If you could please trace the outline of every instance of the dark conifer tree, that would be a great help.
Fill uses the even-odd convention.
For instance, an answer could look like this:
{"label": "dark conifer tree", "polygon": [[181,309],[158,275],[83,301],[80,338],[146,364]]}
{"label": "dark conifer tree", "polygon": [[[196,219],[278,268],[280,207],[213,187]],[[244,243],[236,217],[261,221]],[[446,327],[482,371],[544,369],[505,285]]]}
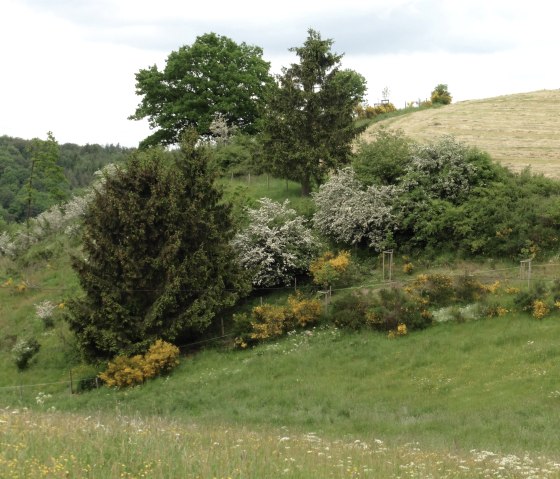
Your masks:
{"label": "dark conifer tree", "polygon": [[310,28],[307,39],[302,47],[289,49],[296,53],[300,61],[283,70],[283,74],[277,77],[278,84],[272,91],[268,100],[264,117],[264,151],[268,158],[271,172],[285,178],[301,182],[303,195],[309,194],[313,182],[320,183],[329,171],[348,162],[350,158],[352,141],[359,132],[354,125],[353,111],[355,106],[361,101],[366,89],[365,80],[361,75],[351,70],[340,70],[340,61],[343,56],[331,52],[333,41],[329,39],[322,39],[319,33]]}
{"label": "dark conifer tree", "polygon": [[214,185],[213,176],[208,172],[205,151],[195,147],[197,133],[189,131],[183,140],[180,151],[171,153],[155,149],[133,154],[127,164],[106,178],[103,189],[99,191],[85,218],[83,241],[84,258],[74,258],[73,263],[85,295],[70,302],[68,320],[86,356],[90,358],[108,358],[121,353],[134,353],[142,351],[158,338],[173,342],[188,341],[190,335],[204,331],[223,308],[233,305],[247,286],[247,281],[237,265],[234,253],[229,244],[234,233],[229,206],[223,202],[221,193]]}

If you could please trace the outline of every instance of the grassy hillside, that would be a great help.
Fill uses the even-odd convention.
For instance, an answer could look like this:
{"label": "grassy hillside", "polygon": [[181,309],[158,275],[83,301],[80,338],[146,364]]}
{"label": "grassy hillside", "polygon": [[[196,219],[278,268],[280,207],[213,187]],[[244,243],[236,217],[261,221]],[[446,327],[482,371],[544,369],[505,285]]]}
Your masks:
{"label": "grassy hillside", "polygon": [[53,387],[1,393],[0,440],[4,446],[0,453],[1,477],[65,477],[58,469],[73,471],[69,477],[178,477],[201,478],[287,477],[294,478],[341,477],[458,477],[471,478],[560,477],[558,427],[560,420],[557,374],[559,318],[554,316],[539,322],[530,318],[506,317],[462,324],[446,324],[393,341],[378,333],[346,333],[333,329],[318,329],[245,351],[209,350],[183,358],[180,366],[169,376],[129,390],[117,391],[102,389],[76,395]]}
{"label": "grassy hillside", "polygon": [[[507,294],[505,285],[522,286],[517,265],[491,261],[481,264],[414,259],[416,272],[473,273],[486,284],[501,280],[501,292],[491,299],[511,310],[504,316],[468,321],[439,323],[426,330],[390,340],[386,333],[341,331],[326,323],[247,350],[234,350],[227,341],[217,341],[205,349],[186,348],[179,367],[169,375],[128,390],[94,389],[75,394],[79,379],[95,376],[100,367],[83,364],[76,353],[74,341],[61,317],[64,309],[57,309],[53,327],[46,328],[36,314],[34,305],[47,299],[58,305],[79,291],[78,281],[70,266],[69,253],[79,254],[79,240],[60,233],[32,247],[16,261],[0,258],[0,367],[0,477],[209,478],[286,477],[290,478],[427,477],[471,478],[560,477],[560,442],[557,431],[560,425],[560,388],[557,375],[560,311],[555,309],[539,322],[528,314],[511,312],[512,296]],[[300,199],[297,185],[258,178],[223,181],[236,197],[248,188],[253,199],[265,195],[280,199],[289,197],[301,213],[309,212],[308,200]],[[18,373],[10,353],[18,337],[36,335],[42,347],[29,369]],[[383,273],[375,257],[363,258],[362,282],[353,285],[359,291],[380,283]],[[559,266],[548,262],[542,269],[533,264],[533,279],[558,277]],[[412,278],[403,272],[400,257],[392,278],[403,283]],[[288,291],[274,292],[274,300],[284,300]],[[334,297],[348,293],[348,289],[334,292]]]}
{"label": "grassy hillside", "polygon": [[421,142],[426,142],[444,134],[453,135],[459,140],[488,152],[496,160],[515,170],[520,170],[529,165],[533,171],[542,173],[551,177],[560,178],[560,94],[560,90],[545,90],[534,92],[503,96],[481,100],[465,101],[443,107],[424,110],[405,115],[387,119],[373,125],[364,133],[363,139],[371,138],[375,129],[384,126],[394,129],[402,129],[407,135]]}

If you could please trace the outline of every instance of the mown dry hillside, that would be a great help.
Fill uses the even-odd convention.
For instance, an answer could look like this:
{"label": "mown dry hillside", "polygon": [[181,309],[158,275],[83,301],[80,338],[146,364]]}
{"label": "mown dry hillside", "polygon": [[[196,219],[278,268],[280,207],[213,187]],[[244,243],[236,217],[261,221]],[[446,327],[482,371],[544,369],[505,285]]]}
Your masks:
{"label": "mown dry hillside", "polygon": [[439,108],[420,111],[411,114],[388,119],[373,125],[364,133],[364,140],[371,139],[376,128],[383,125],[392,129],[401,129],[409,136],[423,143],[445,134],[451,134],[460,140],[490,153],[492,158],[516,170],[520,170],[529,164],[534,172],[541,172],[550,177],[560,178],[560,90],[544,90],[535,92],[510,95],[481,100],[466,101]]}

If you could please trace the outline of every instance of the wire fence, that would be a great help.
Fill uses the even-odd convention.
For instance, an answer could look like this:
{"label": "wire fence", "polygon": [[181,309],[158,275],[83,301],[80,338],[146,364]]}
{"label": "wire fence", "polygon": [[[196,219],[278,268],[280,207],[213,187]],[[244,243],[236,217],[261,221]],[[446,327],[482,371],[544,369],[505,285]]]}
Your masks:
{"label": "wire fence", "polygon": [[[99,389],[103,384],[98,376],[76,376],[76,373],[71,369],[67,371],[68,378],[64,380],[48,382],[30,383],[25,383],[22,381],[17,384],[13,384],[0,386],[0,399],[9,397],[14,398],[21,402],[25,400],[34,399],[39,403],[44,400],[45,394],[60,393],[66,391],[70,394],[75,394],[94,389]],[[193,347],[226,339],[232,337],[233,333],[182,344],[177,346],[184,354]],[[51,350],[56,350],[56,347],[52,347]]]}
{"label": "wire fence", "polygon": [[[511,285],[530,288],[537,282],[552,282],[560,279],[560,263],[542,263],[540,264],[530,264],[529,268],[522,266],[516,266],[475,270],[466,269],[462,271],[458,269],[449,274],[448,270],[435,269],[423,273],[428,274],[440,273],[454,278],[469,276],[481,282],[491,282],[500,281]],[[16,399],[20,401],[35,399],[40,403],[44,394],[60,393],[66,390],[70,394],[75,394],[83,391],[101,387],[102,383],[97,376],[76,376],[74,371],[70,368],[67,379],[53,382],[22,383],[0,386],[0,397]],[[391,280],[378,280],[353,286],[333,288],[328,291],[314,290],[319,296],[348,291],[372,291],[389,287],[403,287],[415,281],[416,277],[412,275],[400,274],[396,275],[392,272],[388,276]],[[177,345],[183,353],[195,347],[231,338],[235,333],[224,334],[223,329],[221,335],[188,343]],[[288,291],[298,290],[297,282],[294,278],[294,285],[274,288],[255,288],[253,292]],[[65,291],[69,288],[40,287],[40,285],[29,285],[28,289],[47,291]],[[133,291],[158,291],[156,288],[152,290],[130,290]],[[206,290],[196,290],[198,293]]]}
{"label": "wire fence", "polygon": [[[446,272],[446,274],[453,277],[465,276],[473,276],[481,280],[497,280],[528,281],[532,282],[537,280],[550,281],[555,280],[554,273],[560,278],[560,263],[531,264],[531,271],[526,271],[524,276],[521,266],[515,266],[504,268],[494,268],[482,270],[472,270],[466,269],[462,271],[458,270],[450,274]],[[402,273],[397,275],[393,270],[388,279],[379,279],[372,283],[366,283],[354,286],[332,288],[332,292],[371,287],[382,287],[392,283],[405,283],[414,281],[414,277]],[[291,285],[272,287],[252,287],[252,293],[262,293],[278,291],[296,291],[303,286],[300,282],[299,286],[295,276]],[[36,284],[23,280],[26,290],[60,292],[77,291],[78,287],[49,287]],[[139,289],[118,289],[119,292],[128,293],[153,293],[162,292],[164,289],[152,288],[143,288]],[[204,288],[177,289],[177,293],[203,293],[212,290]],[[223,291],[233,292],[237,289],[227,288]],[[431,274],[431,270],[426,270],[425,274]],[[12,285],[15,290],[18,285]],[[526,273],[531,274],[528,278]],[[5,284],[0,286],[6,288]]]}

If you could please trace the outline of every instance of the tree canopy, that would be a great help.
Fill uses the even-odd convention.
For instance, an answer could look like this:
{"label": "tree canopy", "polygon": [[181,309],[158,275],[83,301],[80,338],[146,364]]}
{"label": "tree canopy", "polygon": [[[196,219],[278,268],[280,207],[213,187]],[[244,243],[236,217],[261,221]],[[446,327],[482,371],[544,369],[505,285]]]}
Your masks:
{"label": "tree canopy", "polygon": [[[88,144],[84,146],[68,143],[57,146],[53,137],[52,142],[37,139],[27,140],[2,135],[0,139],[0,217],[7,222],[19,222],[25,220],[28,211],[29,187],[33,157],[50,151],[50,163],[40,160],[36,165],[32,181],[32,193],[31,216],[36,216],[67,197],[74,190],[88,186],[94,178],[94,173],[110,163],[122,163],[132,150],[118,145],[106,145]],[[51,149],[44,150],[49,144]],[[49,174],[45,171],[45,167],[49,170]],[[66,179],[62,177],[62,172]]]}
{"label": "tree canopy", "polygon": [[303,46],[289,49],[299,57],[299,62],[283,69],[282,74],[277,77],[277,84],[270,94],[263,125],[265,152],[268,156],[272,172],[282,177],[300,182],[305,195],[310,193],[312,182],[321,183],[329,170],[348,163],[351,152],[351,142],[359,132],[354,125],[353,110],[362,99],[366,89],[365,78],[353,70],[341,70],[340,63],[342,56],[331,51],[333,40],[321,38],[320,33],[309,28],[307,38]]}
{"label": "tree canopy", "polygon": [[213,177],[208,171],[205,149],[194,148],[198,133],[191,131],[178,152],[166,152],[156,149],[134,153],[128,162],[106,178],[103,188],[98,191],[84,218],[83,258],[74,258],[73,264],[85,295],[69,303],[69,322],[87,358],[106,358],[121,353],[133,353],[143,351],[158,338],[170,341],[187,341],[207,328],[220,310],[233,304],[247,285],[230,244],[234,234],[229,205],[223,202],[221,192],[213,185]]}
{"label": "tree canopy", "polygon": [[[32,207],[37,196],[41,194],[46,195],[56,201],[62,201],[68,197],[68,182],[64,174],[63,168],[57,164],[60,156],[60,148],[52,132],[48,132],[46,141],[36,138],[31,141],[30,149],[30,158],[31,164],[28,178],[26,182],[25,189],[27,209],[26,217],[28,226],[30,219],[33,215]],[[37,188],[39,182],[42,183],[42,189]]]}
{"label": "tree canopy", "polygon": [[136,75],[136,93],[143,98],[131,118],[136,120],[148,118],[150,127],[158,129],[142,142],[140,146],[149,146],[158,144],[167,145],[177,143],[182,132],[188,127],[194,127],[200,135],[211,135],[210,126],[216,115],[222,115],[229,124],[238,126],[242,131],[254,132],[267,85],[272,84],[272,78],[269,74],[270,64],[262,59],[262,48],[242,43],[238,44],[229,38],[211,32],[198,37],[192,45],[186,45],[171,53],[167,58],[165,68],[161,71],[154,65],[147,69],[140,70]]}

